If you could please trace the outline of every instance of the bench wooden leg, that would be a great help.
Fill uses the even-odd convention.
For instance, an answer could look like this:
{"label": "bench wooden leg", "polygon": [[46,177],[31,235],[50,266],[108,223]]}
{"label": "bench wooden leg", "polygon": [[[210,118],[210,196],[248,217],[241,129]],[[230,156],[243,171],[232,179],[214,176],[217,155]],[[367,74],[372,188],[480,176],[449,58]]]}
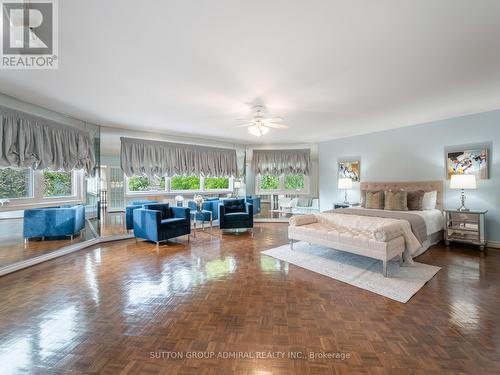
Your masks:
{"label": "bench wooden leg", "polygon": [[384,277],[387,277],[387,260],[383,260],[383,273]]}
{"label": "bench wooden leg", "polygon": [[293,252],[293,244],[294,242],[291,238],[290,243],[290,248]]}

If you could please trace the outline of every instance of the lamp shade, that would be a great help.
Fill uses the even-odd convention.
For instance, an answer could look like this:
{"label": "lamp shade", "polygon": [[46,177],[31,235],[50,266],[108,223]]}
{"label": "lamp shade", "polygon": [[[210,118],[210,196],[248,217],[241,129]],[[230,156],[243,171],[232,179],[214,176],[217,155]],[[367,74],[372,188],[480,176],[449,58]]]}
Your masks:
{"label": "lamp shade", "polygon": [[340,178],[338,181],[338,188],[341,189],[352,189],[353,186],[352,179],[348,178]]}
{"label": "lamp shade", "polygon": [[476,176],[474,175],[453,175],[451,176],[450,185],[450,189],[476,189],[477,185],[476,184]]}

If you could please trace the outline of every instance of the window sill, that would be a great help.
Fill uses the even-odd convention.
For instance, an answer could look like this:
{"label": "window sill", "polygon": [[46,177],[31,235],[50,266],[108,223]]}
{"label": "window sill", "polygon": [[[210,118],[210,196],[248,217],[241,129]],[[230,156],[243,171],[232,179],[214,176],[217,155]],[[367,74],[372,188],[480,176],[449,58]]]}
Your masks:
{"label": "window sill", "polygon": [[178,195],[187,195],[189,196],[198,194],[202,195],[207,194],[207,195],[214,194],[228,194],[234,192],[231,190],[207,190],[203,191],[199,190],[187,190],[183,191],[172,191],[168,192],[160,191],[133,192],[126,192],[125,197],[128,198],[132,197],[149,196],[157,196],[174,197]]}
{"label": "window sill", "polygon": [[308,191],[299,191],[299,192],[291,190],[284,190],[286,191],[280,190],[258,190],[260,191],[256,191],[256,195],[308,195],[311,193]]}

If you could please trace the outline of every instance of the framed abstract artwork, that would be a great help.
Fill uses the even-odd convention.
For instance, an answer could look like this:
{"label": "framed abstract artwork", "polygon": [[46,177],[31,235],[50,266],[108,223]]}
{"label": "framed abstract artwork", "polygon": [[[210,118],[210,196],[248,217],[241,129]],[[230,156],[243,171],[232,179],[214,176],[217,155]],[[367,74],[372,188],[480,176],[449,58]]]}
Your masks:
{"label": "framed abstract artwork", "polygon": [[475,174],[477,179],[489,179],[488,160],[488,148],[479,148],[477,149],[449,152],[447,154],[447,178],[450,179],[451,175],[460,174],[458,175],[467,174]]}
{"label": "framed abstract artwork", "polygon": [[338,171],[338,177],[341,178],[349,178],[354,182],[359,182],[360,180],[360,162],[358,161],[341,161],[339,162]]}

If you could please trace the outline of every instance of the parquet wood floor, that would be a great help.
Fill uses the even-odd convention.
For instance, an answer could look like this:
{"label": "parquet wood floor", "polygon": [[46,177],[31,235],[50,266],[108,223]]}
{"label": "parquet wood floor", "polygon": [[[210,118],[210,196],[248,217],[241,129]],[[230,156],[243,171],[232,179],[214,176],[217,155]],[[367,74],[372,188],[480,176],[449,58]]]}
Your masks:
{"label": "parquet wood floor", "polygon": [[[53,240],[30,239],[26,246],[24,245],[23,230],[23,223],[22,219],[13,219],[11,220],[0,220],[0,267],[7,266],[22,261],[50,253],[54,251],[73,244],[86,241],[95,238],[94,232],[90,228],[88,223],[83,231],[71,241],[69,237]],[[121,211],[116,213],[107,213],[103,214],[101,222],[101,236],[109,236],[127,233],[124,223],[125,217]]]}
{"label": "parquet wood floor", "polygon": [[[483,258],[475,248],[435,246],[418,260],[444,268],[405,305],[260,254],[263,250],[286,243],[286,224],[257,224],[253,240],[248,234],[213,236],[202,232],[188,244],[184,237],[161,246],[157,254],[154,244],[131,240],[106,244],[98,248],[80,251],[0,278],[0,373],[69,374],[91,373],[112,374],[465,374],[500,374],[500,251],[492,250]],[[258,352],[295,352],[303,353],[338,352],[349,353],[349,359],[240,358],[236,359],[186,358],[191,352],[247,352],[254,356]],[[184,358],[167,358],[168,352],[179,352]]]}

